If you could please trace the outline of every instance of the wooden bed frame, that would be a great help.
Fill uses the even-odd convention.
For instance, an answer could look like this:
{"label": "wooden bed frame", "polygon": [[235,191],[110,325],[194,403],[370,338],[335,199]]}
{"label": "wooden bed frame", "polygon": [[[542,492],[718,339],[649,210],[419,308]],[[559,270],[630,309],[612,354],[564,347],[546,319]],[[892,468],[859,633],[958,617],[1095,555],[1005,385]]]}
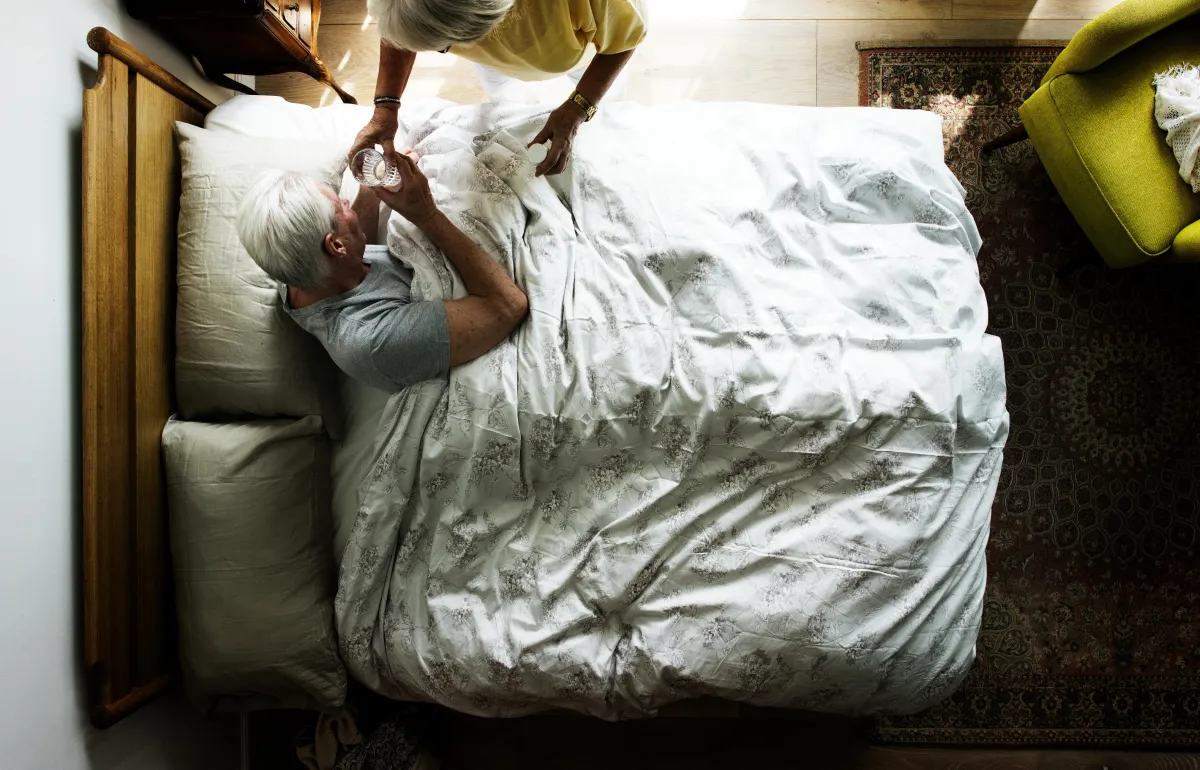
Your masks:
{"label": "wooden bed frame", "polygon": [[[214,104],[102,27],[88,34],[88,46],[99,54],[98,81],[83,94],[82,405],[83,553],[82,557],[84,658],[91,723],[105,729],[144,705],[176,681],[178,670],[173,578],[170,562],[161,433],[175,407],[174,374],[176,235],[180,186],[180,164],[173,133],[176,120],[200,125]],[[737,717],[741,711],[737,703],[704,699],[673,704],[661,711],[664,717]]]}
{"label": "wooden bed frame", "polygon": [[83,644],[90,716],[95,727],[107,727],[153,698],[176,679],[177,661],[164,477],[160,449],[161,432],[174,407],[174,332],[176,232],[181,169],[173,135],[175,120],[199,125],[214,104],[106,30],[97,27],[88,34],[88,46],[99,54],[98,81],[83,94],[82,388]]}

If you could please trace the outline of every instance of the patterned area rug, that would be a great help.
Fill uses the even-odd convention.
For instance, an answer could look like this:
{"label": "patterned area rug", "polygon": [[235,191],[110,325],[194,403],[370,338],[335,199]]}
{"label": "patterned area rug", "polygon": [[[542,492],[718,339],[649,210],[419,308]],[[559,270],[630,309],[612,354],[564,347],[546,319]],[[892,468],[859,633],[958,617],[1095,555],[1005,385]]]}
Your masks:
{"label": "patterned area rug", "polygon": [[[988,545],[989,581],[976,663],[965,685],[951,699],[917,716],[879,720],[874,733],[880,741],[960,744],[1200,746],[1200,566],[1197,537],[1200,473],[1200,289],[1191,266],[1112,271],[1102,265],[1051,184],[1028,140],[982,158],[979,146],[1017,125],[1017,107],[1032,93],[1061,48],[1061,44],[873,48],[861,43],[860,103],[877,107],[930,110],[944,116],[947,162],[960,179],[985,242],[978,263],[990,307],[990,332],[1002,339],[1012,425]],[[1079,270],[1058,273],[1081,259],[1095,260]]]}

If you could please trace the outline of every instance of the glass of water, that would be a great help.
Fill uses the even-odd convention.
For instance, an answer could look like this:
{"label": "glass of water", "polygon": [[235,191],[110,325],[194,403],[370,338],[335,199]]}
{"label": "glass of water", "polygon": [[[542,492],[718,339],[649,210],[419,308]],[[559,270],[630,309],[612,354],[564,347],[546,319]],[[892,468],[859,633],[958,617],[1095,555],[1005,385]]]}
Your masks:
{"label": "glass of water", "polygon": [[401,184],[401,179],[399,171],[394,165],[388,163],[383,153],[373,148],[367,148],[358,152],[351,161],[351,172],[355,179],[362,185],[372,187],[382,186],[391,189],[397,189]]}

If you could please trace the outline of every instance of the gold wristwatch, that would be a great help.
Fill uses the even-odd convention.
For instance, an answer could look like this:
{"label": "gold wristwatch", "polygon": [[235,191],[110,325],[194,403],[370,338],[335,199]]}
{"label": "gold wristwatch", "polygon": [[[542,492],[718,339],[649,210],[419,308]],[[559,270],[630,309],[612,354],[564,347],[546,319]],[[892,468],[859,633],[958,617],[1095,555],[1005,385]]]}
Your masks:
{"label": "gold wristwatch", "polygon": [[585,114],[585,122],[589,121],[595,116],[597,109],[593,104],[577,91],[573,91],[569,100],[583,110]]}

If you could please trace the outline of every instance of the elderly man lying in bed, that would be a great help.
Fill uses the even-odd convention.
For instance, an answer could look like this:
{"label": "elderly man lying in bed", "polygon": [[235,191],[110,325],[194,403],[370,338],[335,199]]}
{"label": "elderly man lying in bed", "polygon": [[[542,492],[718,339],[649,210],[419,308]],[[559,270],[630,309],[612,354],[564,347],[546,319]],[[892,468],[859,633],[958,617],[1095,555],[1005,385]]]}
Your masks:
{"label": "elderly man lying in bed", "polygon": [[[241,203],[237,219],[238,236],[253,260],[269,275],[280,282],[280,297],[287,312],[300,326],[319,339],[336,364],[350,376],[382,390],[394,393],[416,382],[446,376],[450,368],[481,356],[507,337],[527,313],[527,297],[477,244],[459,230],[435,205],[427,181],[410,155],[404,155],[400,164],[402,184],[398,192],[363,187],[353,204],[303,174],[269,171],[252,186]],[[414,224],[445,254],[458,270],[470,296],[451,301],[417,302],[409,300],[412,271],[371,240],[378,231],[379,200]]]}

